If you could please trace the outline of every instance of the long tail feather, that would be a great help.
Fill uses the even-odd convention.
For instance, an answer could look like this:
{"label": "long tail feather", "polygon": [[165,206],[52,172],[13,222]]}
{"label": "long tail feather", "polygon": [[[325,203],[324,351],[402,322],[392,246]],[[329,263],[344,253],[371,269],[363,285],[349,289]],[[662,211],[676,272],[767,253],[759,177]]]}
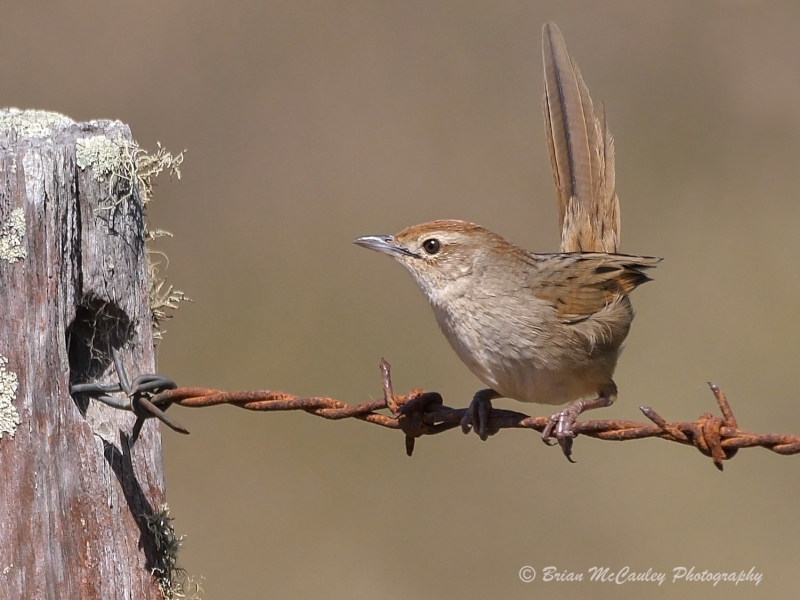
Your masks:
{"label": "long tail feather", "polygon": [[613,140],[606,127],[603,107],[596,113],[588,90],[577,66],[568,53],[562,34],[554,23],[546,23],[543,29],[543,55],[545,78],[544,113],[548,145],[556,189],[562,240],[561,252],[618,252],[620,229],[619,205],[615,190],[614,153]]}

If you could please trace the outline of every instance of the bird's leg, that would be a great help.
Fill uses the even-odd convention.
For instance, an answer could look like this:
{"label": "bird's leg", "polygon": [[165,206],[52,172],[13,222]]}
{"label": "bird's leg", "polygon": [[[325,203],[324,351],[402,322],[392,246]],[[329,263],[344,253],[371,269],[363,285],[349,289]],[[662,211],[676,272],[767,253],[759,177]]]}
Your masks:
{"label": "bird's leg", "polygon": [[581,400],[572,402],[564,409],[550,417],[542,433],[542,439],[548,445],[554,445],[550,438],[555,432],[555,437],[565,456],[570,462],[574,462],[571,457],[573,443],[575,435],[572,428],[579,415],[588,410],[608,407],[613,404],[617,396],[617,388],[612,380],[610,383],[599,390],[599,394],[597,398],[590,400]]}
{"label": "bird's leg", "polygon": [[462,430],[465,434],[469,433],[471,427],[484,442],[491,435],[498,431],[488,429],[489,417],[492,407],[491,399],[499,398],[502,395],[491,389],[482,389],[475,394],[461,421],[461,426]]}

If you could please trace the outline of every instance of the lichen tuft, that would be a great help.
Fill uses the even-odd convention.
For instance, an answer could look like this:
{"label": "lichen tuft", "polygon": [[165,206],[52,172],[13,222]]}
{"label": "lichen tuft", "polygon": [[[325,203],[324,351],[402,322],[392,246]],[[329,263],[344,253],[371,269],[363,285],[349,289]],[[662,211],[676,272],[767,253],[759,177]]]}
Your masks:
{"label": "lichen tuft", "polygon": [[13,404],[13,400],[15,400],[18,387],[18,379],[16,374],[6,369],[8,361],[6,357],[0,355],[0,440],[6,433],[10,438],[14,437],[16,430],[20,423],[20,418],[16,408]]}
{"label": "lichen tuft", "polygon": [[19,136],[31,138],[43,138],[52,135],[53,130],[68,127],[74,124],[73,120],[66,116],[58,113],[40,110],[22,110],[15,108],[0,109],[0,131],[15,131]]}
{"label": "lichen tuft", "polygon": [[8,219],[0,224],[0,260],[5,260],[12,263],[25,258],[27,254],[26,250],[23,244],[25,232],[25,216],[23,208],[16,208],[12,210]]}
{"label": "lichen tuft", "polygon": [[118,169],[122,156],[122,144],[103,135],[78,139],[76,145],[76,163],[83,171],[91,166],[93,178],[97,181],[101,181]]}

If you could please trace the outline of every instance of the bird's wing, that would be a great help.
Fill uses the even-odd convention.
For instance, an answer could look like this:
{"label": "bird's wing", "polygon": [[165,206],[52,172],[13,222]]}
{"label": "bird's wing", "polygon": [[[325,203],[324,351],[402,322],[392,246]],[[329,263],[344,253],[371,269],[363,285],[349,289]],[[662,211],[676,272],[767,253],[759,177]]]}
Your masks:
{"label": "bird's wing", "polygon": [[576,253],[547,255],[536,275],[536,283],[532,288],[533,293],[540,299],[551,303],[557,311],[561,321],[567,323],[575,323],[588,318],[621,297],[627,295],[638,286],[650,280],[645,271],[661,262],[659,258],[595,253]]}

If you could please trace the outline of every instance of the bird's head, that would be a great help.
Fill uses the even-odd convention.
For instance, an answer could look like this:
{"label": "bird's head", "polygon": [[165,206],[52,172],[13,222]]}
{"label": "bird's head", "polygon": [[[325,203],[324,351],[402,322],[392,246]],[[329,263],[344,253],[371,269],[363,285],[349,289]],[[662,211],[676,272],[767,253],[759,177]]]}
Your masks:
{"label": "bird's head", "polygon": [[358,238],[353,242],[363,247],[387,254],[402,264],[411,274],[428,297],[434,300],[462,278],[468,276],[495,253],[510,245],[502,238],[480,226],[460,220],[438,220],[407,228],[395,235],[371,235]]}

